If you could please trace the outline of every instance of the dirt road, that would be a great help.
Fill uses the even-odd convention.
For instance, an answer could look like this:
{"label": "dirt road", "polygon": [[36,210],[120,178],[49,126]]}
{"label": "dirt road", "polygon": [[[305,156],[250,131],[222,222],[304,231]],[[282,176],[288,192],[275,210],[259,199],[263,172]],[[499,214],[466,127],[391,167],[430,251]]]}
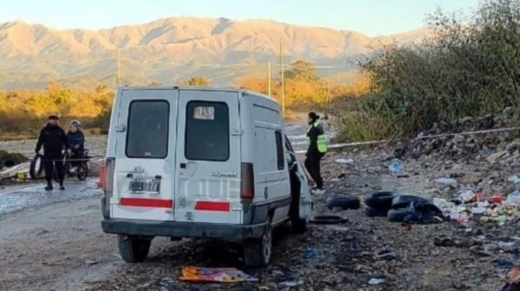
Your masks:
{"label": "dirt road", "polygon": [[[450,223],[437,225],[415,226],[408,231],[399,224],[392,224],[381,218],[373,219],[365,217],[362,210],[341,212],[350,219],[347,224],[332,226],[312,226],[304,236],[288,235],[285,228],[280,231],[271,266],[263,270],[246,270],[249,274],[259,277],[261,283],[232,285],[202,285],[182,283],[178,279],[182,266],[233,267],[243,268],[240,246],[228,243],[199,240],[172,242],[165,239],[154,239],[150,257],[144,264],[132,265],[123,263],[117,253],[115,237],[100,232],[99,192],[93,197],[76,200],[59,202],[34,208],[26,208],[17,212],[0,216],[0,253],[5,260],[0,260],[0,290],[257,290],[425,290],[429,291],[470,290],[494,291],[499,290],[506,272],[518,259],[514,253],[500,253],[496,256],[478,256],[468,247],[436,247],[433,243],[435,237],[442,234],[461,239],[484,235],[491,240],[514,236],[516,228],[476,226],[469,230]],[[414,161],[404,162],[410,176],[398,178],[389,174],[383,153],[348,154],[328,155],[324,166],[329,189],[328,194],[315,197],[315,213],[325,213],[324,203],[327,196],[373,192],[380,189],[394,190],[431,197],[440,193],[431,180],[457,171],[441,163],[424,164]],[[337,157],[354,158],[352,165],[340,165],[334,162]],[[469,171],[481,167],[481,163],[469,162],[462,166]],[[393,253],[390,257],[382,259],[377,256],[382,253]],[[464,183],[477,177],[469,176],[460,181]],[[499,176],[505,177],[509,174],[505,172]]]}

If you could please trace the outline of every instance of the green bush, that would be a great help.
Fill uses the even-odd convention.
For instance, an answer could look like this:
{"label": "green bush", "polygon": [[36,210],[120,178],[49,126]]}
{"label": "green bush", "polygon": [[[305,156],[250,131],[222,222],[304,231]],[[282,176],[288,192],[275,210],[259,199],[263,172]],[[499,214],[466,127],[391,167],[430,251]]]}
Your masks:
{"label": "green bush", "polygon": [[487,0],[481,4],[468,21],[459,17],[446,15],[441,10],[429,17],[428,23],[434,36],[431,40],[419,45],[405,46],[390,45],[381,50],[361,65],[364,71],[371,76],[371,89],[368,97],[348,101],[348,115],[342,118],[343,128],[341,138],[349,140],[361,140],[393,137],[397,135],[407,135],[430,129],[435,123],[452,121],[459,118],[492,114],[501,114],[508,106],[518,112],[520,101],[520,0]]}

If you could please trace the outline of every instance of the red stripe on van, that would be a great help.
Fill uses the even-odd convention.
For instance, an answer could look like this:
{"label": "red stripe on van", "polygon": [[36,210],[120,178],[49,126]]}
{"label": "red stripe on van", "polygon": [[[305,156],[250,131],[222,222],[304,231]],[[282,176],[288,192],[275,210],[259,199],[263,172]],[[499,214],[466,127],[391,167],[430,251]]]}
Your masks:
{"label": "red stripe on van", "polygon": [[228,202],[221,202],[201,201],[197,201],[195,206],[195,210],[208,211],[216,211],[229,212],[231,207],[230,203]]}
{"label": "red stripe on van", "polygon": [[157,208],[173,208],[173,200],[157,199],[135,198],[121,198],[120,203],[123,206],[146,207]]}

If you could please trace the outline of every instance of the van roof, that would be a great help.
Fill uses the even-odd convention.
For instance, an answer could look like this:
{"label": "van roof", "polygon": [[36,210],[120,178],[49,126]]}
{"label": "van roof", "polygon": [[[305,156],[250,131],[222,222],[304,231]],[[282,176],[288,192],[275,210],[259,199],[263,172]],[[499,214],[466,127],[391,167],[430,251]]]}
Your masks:
{"label": "van roof", "polygon": [[171,89],[186,90],[209,91],[217,91],[238,92],[247,93],[257,97],[262,97],[268,99],[277,103],[275,99],[266,95],[246,89],[242,88],[230,87],[217,87],[195,86],[167,86],[162,85],[158,86],[123,86],[118,88],[125,91],[136,90],[166,90]]}

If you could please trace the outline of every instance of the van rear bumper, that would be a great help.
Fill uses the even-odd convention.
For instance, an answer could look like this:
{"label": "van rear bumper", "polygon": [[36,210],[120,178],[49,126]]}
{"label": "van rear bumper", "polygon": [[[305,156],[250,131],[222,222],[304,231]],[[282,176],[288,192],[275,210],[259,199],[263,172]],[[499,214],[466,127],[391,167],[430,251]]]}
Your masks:
{"label": "van rear bumper", "polygon": [[265,223],[250,225],[216,224],[208,223],[183,222],[167,221],[149,221],[121,219],[105,219],[101,221],[102,228],[105,233],[125,235],[146,236],[156,236],[180,238],[212,238],[219,239],[242,240],[254,238],[260,238],[266,232],[267,228]]}

